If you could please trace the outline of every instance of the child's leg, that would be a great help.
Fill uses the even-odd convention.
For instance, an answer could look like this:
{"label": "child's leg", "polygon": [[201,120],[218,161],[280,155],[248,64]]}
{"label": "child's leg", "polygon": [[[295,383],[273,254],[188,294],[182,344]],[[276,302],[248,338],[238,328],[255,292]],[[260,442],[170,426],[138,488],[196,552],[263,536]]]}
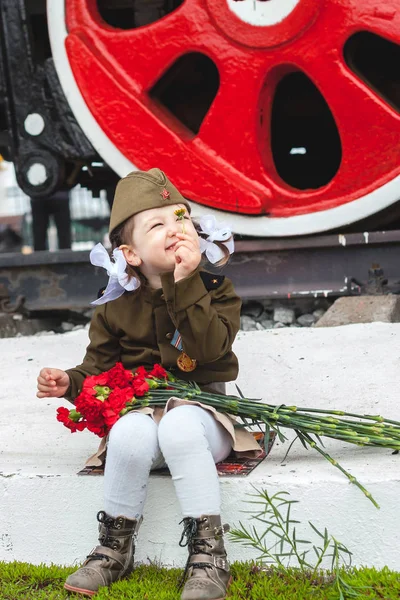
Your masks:
{"label": "child's leg", "polygon": [[111,430],[107,447],[107,454],[104,478],[104,508],[106,513],[114,517],[121,515],[131,519],[137,519],[141,517],[146,496],[149,473],[153,464],[160,456],[160,450],[158,442],[157,425],[148,415],[137,413],[128,413],[115,424]]}
{"label": "child's leg", "polygon": [[[181,600],[222,600],[225,596],[231,577],[222,535],[229,527],[221,524],[219,483],[215,463],[226,458],[231,449],[230,436],[208,411],[195,406],[184,405],[169,411],[162,419],[159,425],[159,443],[171,473],[184,518],[184,531],[179,545],[188,545],[189,555],[185,573],[188,577],[181,596]],[[186,535],[187,541],[182,543]]]}
{"label": "child's leg", "polygon": [[99,529],[99,544],[88,556],[83,566],[66,579],[65,589],[89,596],[95,595],[100,587],[108,586],[112,583],[128,575],[133,568],[136,535],[140,524],[147,488],[148,475],[153,463],[160,455],[157,434],[157,425],[149,416],[136,413],[128,413],[113,426],[109,437],[104,482],[105,510],[98,513]]}
{"label": "child's leg", "polygon": [[220,496],[219,483],[215,463],[227,457],[231,449],[231,438],[227,432],[213,417],[208,411],[196,406],[183,405],[173,409],[164,416],[159,424],[158,437],[161,450],[169,467],[184,517],[199,517],[204,514],[216,515],[220,514]]}

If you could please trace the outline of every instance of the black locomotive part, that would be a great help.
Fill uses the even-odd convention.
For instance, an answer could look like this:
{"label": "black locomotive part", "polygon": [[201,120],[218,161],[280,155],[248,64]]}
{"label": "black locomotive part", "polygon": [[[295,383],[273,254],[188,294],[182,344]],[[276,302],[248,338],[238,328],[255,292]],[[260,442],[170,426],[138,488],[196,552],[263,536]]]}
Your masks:
{"label": "black locomotive part", "polygon": [[29,197],[50,196],[56,191],[80,184],[98,193],[100,189],[115,185],[117,177],[96,152],[76,121],[61,87],[51,54],[47,25],[45,0],[0,0],[0,152],[4,159],[14,163],[18,184]]}

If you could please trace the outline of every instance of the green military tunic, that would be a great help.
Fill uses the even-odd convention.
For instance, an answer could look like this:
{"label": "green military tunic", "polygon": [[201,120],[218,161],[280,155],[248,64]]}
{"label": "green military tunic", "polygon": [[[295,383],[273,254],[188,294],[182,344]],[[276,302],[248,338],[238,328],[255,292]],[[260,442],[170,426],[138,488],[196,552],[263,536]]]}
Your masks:
{"label": "green military tunic", "polygon": [[[133,370],[142,365],[147,369],[158,362],[184,380],[192,380],[204,385],[213,382],[226,382],[236,379],[238,372],[238,361],[231,348],[240,325],[240,314],[241,300],[236,294],[230,279],[197,269],[192,275],[176,283],[172,272],[161,276],[162,288],[155,290],[144,286],[132,292],[126,292],[117,299],[97,307],[92,318],[89,333],[90,342],[82,364],[67,371],[72,383],[65,397],[72,402],[79,393],[86,376],[99,374],[111,368],[120,360],[125,368]],[[177,368],[177,359],[181,352],[170,343],[176,328],[182,336],[183,351],[198,362],[194,371],[185,373]]]}
{"label": "green military tunic", "polygon": [[[158,362],[182,379],[195,381],[201,385],[234,380],[238,373],[238,360],[231,348],[240,325],[241,300],[236,294],[230,279],[197,269],[192,275],[176,283],[172,272],[161,276],[162,288],[155,290],[144,286],[132,292],[126,292],[117,299],[97,307],[92,320],[89,333],[90,341],[82,364],[67,371],[72,382],[65,398],[72,402],[79,393],[86,376],[98,374],[111,368],[120,360],[125,368],[134,370],[141,365],[148,368]],[[177,399],[172,397],[165,408],[144,407],[136,411],[150,415],[157,423],[167,411],[179,405],[193,403],[209,411],[231,436],[233,449],[239,454],[252,457],[259,456],[261,450],[253,435],[247,430],[235,427],[235,419],[208,406],[195,402]],[[178,370],[176,361],[181,352],[170,343],[176,328],[181,333],[184,352],[197,361],[196,369],[188,373]],[[87,460],[86,465],[99,466],[104,460],[107,440],[103,438],[98,451]]]}

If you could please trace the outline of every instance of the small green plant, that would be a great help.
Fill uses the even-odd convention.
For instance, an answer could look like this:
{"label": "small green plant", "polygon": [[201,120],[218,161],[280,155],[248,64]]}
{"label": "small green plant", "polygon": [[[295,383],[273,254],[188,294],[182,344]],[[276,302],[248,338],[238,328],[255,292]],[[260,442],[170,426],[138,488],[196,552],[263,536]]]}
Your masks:
{"label": "small green plant", "polygon": [[[258,566],[252,563],[232,563],[233,582],[228,591],[227,600],[336,600],[338,594],[334,588],[327,588],[327,577],[320,576],[313,580],[299,569],[293,568],[287,571],[275,566]],[[40,566],[17,562],[5,563],[0,561],[0,600],[84,600],[81,596],[69,594],[63,587],[66,577],[74,571],[77,567]],[[137,565],[128,579],[119,581],[108,588],[101,588],[100,592],[95,596],[96,600],[179,600],[178,582],[183,574],[181,569],[168,569],[153,565]],[[360,569],[341,570],[342,575],[355,586],[366,586],[365,600],[400,600],[400,573],[391,571],[386,567],[380,570],[364,567]]]}
{"label": "small green plant", "polygon": [[343,577],[340,562],[342,561],[345,567],[350,567],[352,553],[339,541],[329,534],[326,527],[322,533],[309,521],[309,525],[321,540],[320,545],[314,545],[311,541],[299,538],[295,528],[300,522],[292,518],[291,514],[292,508],[299,501],[289,499],[290,493],[282,491],[270,496],[267,491],[254,488],[257,493],[248,495],[255,499],[248,502],[261,508],[255,512],[251,511],[243,511],[251,514],[251,518],[264,525],[266,529],[260,534],[256,526],[245,527],[240,521],[240,528],[231,530],[229,535],[233,541],[255,549],[260,552],[256,560],[259,565],[274,564],[279,566],[289,577],[293,576],[293,570],[291,562],[296,561],[296,568],[313,580],[317,578],[324,559],[330,559],[331,575],[325,579],[326,583],[337,589],[338,599],[366,597],[359,591],[367,589],[353,586],[346,582]]}

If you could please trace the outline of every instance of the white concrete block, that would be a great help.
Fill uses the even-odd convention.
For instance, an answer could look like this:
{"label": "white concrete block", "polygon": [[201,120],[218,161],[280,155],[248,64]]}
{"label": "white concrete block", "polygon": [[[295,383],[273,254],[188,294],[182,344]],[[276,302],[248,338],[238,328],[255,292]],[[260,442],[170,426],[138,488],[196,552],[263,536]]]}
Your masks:
{"label": "white concrete block", "polygon": [[[71,434],[55,420],[55,408],[68,402],[53,399],[40,400],[35,397],[36,377],[41,366],[66,368],[80,361],[87,343],[87,331],[81,330],[59,335],[4,339],[0,341],[0,356],[3,372],[0,394],[1,408],[0,414],[0,560],[70,564],[81,561],[96,543],[96,512],[102,508],[102,477],[80,477],[75,474],[97,446],[98,439],[86,432]],[[242,365],[237,383],[245,394],[275,404],[287,403],[301,406],[340,408],[355,412],[384,415],[400,421],[400,406],[398,401],[400,324],[375,323],[324,329],[288,329],[240,333],[234,346]],[[382,507],[379,511],[337,470],[315,452],[307,451],[297,442],[286,460],[282,463],[288,445],[276,443],[270,456],[246,478],[221,478],[224,521],[235,525],[246,516],[241,511],[249,508],[244,502],[253,485],[274,492],[284,490],[299,502],[294,516],[303,523],[302,532],[309,536],[308,519],[320,528],[325,527],[354,553],[354,564],[400,569],[397,547],[400,531],[397,508],[400,489],[399,458],[388,450],[359,448],[327,439],[326,449],[367,487]],[[181,518],[172,483],[168,477],[151,476],[144,523],[140,533],[137,554],[137,560],[157,559],[166,564],[184,565],[186,551],[178,546],[181,529],[178,524]],[[240,545],[228,543],[230,559],[249,559],[252,553]],[[230,392],[235,393],[234,384],[229,384]]]}

